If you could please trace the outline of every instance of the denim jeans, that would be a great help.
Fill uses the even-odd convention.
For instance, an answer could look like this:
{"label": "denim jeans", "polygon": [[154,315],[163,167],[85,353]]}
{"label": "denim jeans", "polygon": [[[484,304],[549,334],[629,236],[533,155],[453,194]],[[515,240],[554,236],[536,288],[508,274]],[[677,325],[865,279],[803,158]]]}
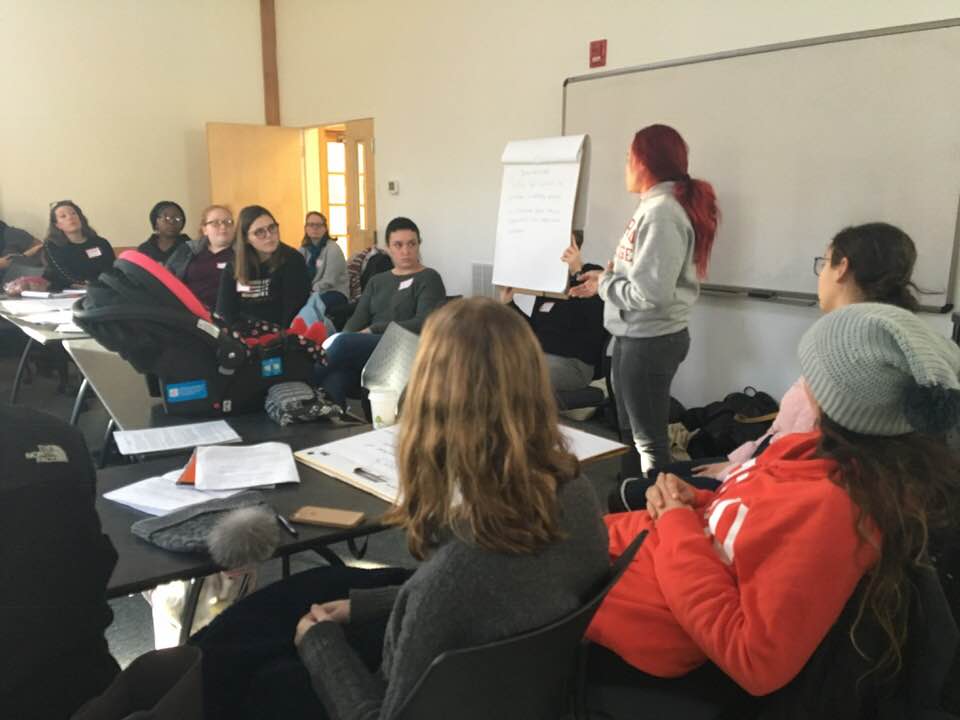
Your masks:
{"label": "denim jeans", "polygon": [[677,333],[658,337],[642,338],[616,337],[612,360],[613,391],[616,399],[618,416],[621,427],[632,438],[639,456],[643,473],[670,463],[668,427],[670,404],[670,387],[677,370],[689,350],[690,341],[689,332],[685,329]]}
{"label": "denim jeans", "polygon": [[316,379],[318,384],[322,386],[328,397],[341,406],[345,408],[347,395],[350,391],[359,387],[361,371],[380,340],[381,335],[372,333],[341,333],[326,351],[327,365],[318,365]]}

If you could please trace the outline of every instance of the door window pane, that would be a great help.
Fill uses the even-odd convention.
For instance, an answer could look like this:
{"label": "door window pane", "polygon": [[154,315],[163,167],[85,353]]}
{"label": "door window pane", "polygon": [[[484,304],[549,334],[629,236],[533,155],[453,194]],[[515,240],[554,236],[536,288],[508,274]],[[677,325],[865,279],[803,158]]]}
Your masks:
{"label": "door window pane", "polygon": [[333,173],[345,173],[345,147],[343,143],[330,141],[327,144],[327,156],[328,172]]}
{"label": "door window pane", "polygon": [[361,175],[365,173],[365,148],[363,142],[357,142],[357,149],[358,171]]}
{"label": "door window pane", "polygon": [[365,206],[360,206],[359,210],[360,230],[366,230]]}
{"label": "door window pane", "polygon": [[346,204],[346,188],[345,175],[341,174],[336,174],[330,173],[328,176],[328,202],[332,204]]}
{"label": "door window pane", "polygon": [[329,229],[331,235],[339,237],[347,235],[347,217],[346,206],[342,205],[329,205],[330,217],[330,225]]}

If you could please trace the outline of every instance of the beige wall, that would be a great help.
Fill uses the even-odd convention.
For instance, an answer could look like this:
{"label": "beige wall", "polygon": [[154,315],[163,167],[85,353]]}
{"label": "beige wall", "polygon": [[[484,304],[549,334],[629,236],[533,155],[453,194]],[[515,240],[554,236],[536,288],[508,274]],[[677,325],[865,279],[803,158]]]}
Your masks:
{"label": "beige wall", "polygon": [[[608,38],[608,69],[815,36],[951,17],[960,13],[956,0],[905,2],[898,0],[673,0],[667,3],[650,0],[499,0],[483,2],[452,0],[277,0],[282,123],[302,126],[359,117],[376,118],[378,223],[382,228],[393,215],[410,214],[423,229],[425,259],[440,270],[452,291],[470,291],[469,260],[492,261],[501,169],[498,160],[507,140],[560,134],[562,80],[588,72],[588,41]],[[388,180],[400,181],[399,196],[386,194]]]}
{"label": "beige wall", "polygon": [[207,121],[264,122],[258,1],[247,0],[0,0],[0,218],[40,234],[45,230],[48,202],[69,197],[82,206],[93,226],[116,246],[139,244],[149,235],[148,211],[156,200],[172,199],[185,207],[190,235],[209,196],[204,126]]}

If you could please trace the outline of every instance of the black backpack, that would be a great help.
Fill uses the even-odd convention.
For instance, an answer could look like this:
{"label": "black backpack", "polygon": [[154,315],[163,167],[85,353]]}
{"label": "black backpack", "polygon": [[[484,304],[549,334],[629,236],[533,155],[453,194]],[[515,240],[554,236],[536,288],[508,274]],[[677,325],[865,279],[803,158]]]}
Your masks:
{"label": "black backpack", "polygon": [[758,438],[768,431],[779,410],[778,403],[768,394],[748,386],[743,391],[729,394],[721,401],[712,403],[700,408],[693,408],[686,411],[680,420],[689,431],[699,430],[690,440],[687,449],[692,458],[711,458],[725,456],[744,443]]}

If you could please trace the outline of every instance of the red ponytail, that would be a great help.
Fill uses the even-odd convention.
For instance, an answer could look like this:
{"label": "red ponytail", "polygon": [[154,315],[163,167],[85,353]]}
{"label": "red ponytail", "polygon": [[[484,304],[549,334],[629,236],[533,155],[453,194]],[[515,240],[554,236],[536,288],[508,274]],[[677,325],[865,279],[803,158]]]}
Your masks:
{"label": "red ponytail", "polygon": [[705,278],[720,216],[715,193],[711,184],[705,181],[691,178],[687,173],[688,161],[688,146],[676,130],[666,125],[654,124],[637,131],[632,143],[631,150],[635,158],[660,182],[675,181],[675,197],[688,216],[695,233],[694,261],[699,279]]}

